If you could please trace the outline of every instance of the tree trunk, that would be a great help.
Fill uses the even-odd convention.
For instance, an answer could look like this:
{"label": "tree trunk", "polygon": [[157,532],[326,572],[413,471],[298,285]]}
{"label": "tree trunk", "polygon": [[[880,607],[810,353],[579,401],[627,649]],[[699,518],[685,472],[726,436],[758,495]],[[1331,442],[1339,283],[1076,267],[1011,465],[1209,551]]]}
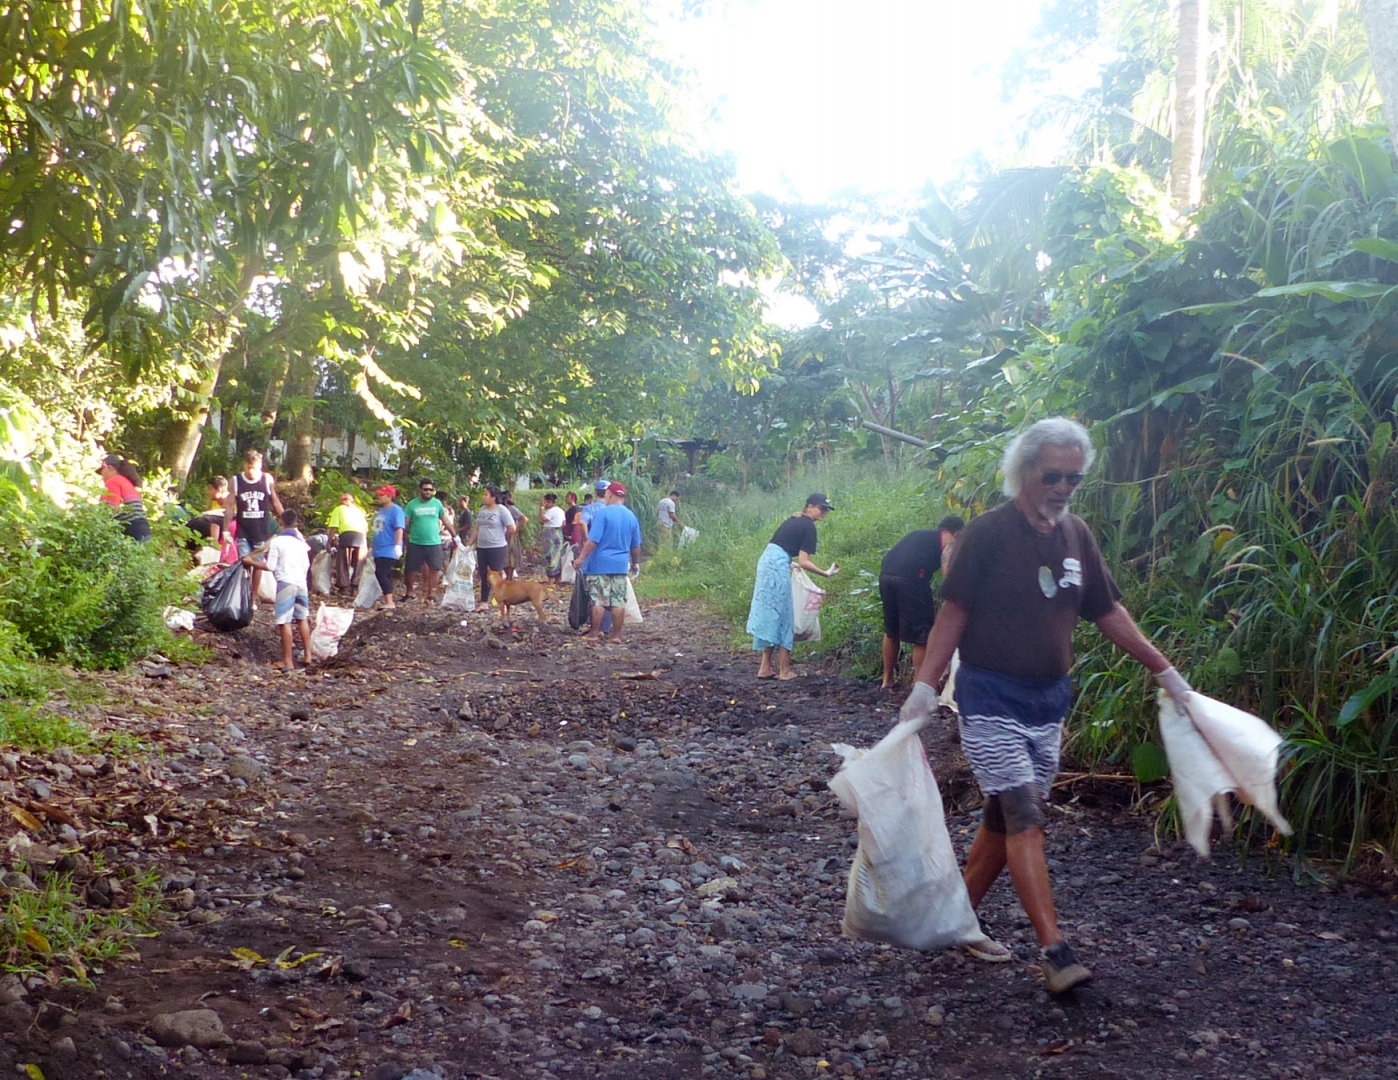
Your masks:
{"label": "tree trunk", "polygon": [[1169,176],[1171,205],[1179,213],[1199,205],[1202,197],[1202,165],[1208,80],[1209,0],[1179,0],[1175,102],[1175,126]]}
{"label": "tree trunk", "polygon": [[1384,106],[1384,112],[1391,139],[1398,139],[1398,0],[1362,0],[1361,5],[1370,48],[1371,65]]}
{"label": "tree trunk", "polygon": [[293,394],[296,399],[295,406],[289,418],[286,434],[286,454],[281,479],[296,496],[306,496],[313,481],[314,407],[317,373],[308,357],[298,356],[292,365]]}
{"label": "tree trunk", "polygon": [[290,365],[290,354],[284,353],[273,366],[265,391],[260,417],[269,435],[275,424],[279,413],[282,396]]}
{"label": "tree trunk", "polygon": [[224,357],[221,351],[198,384],[187,388],[197,395],[202,404],[196,406],[194,411],[177,416],[166,429],[161,441],[161,458],[177,485],[182,486],[187,480],[202,439],[203,431],[209,416],[209,403],[216,388]]}

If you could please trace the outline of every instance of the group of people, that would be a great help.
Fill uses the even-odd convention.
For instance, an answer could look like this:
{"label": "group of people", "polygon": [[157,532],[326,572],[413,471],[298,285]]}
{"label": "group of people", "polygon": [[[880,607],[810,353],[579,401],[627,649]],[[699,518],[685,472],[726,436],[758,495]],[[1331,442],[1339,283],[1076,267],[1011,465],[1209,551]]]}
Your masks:
{"label": "group of people", "polygon": [[[915,681],[899,719],[927,723],[941,704],[938,689],[956,652],[960,657],[954,689],[962,748],[984,798],[980,825],[967,857],[963,881],[976,908],[1005,869],[1041,945],[1041,967],[1048,991],[1061,994],[1092,979],[1059,926],[1044,849],[1046,802],[1058,770],[1064,723],[1071,703],[1072,635],[1079,619],[1091,622],[1112,642],[1146,667],[1183,715],[1189,715],[1190,685],[1131,619],[1090,528],[1068,508],[1096,455],[1087,430],[1067,418],[1040,420],[1009,443],[1002,462],[1004,502],[964,524],[956,517],[944,518],[935,529],[913,531],[885,556],[879,581],[884,614],[884,686],[890,686],[901,643],[913,644]],[[773,677],[771,654],[778,655],[777,679],[790,677],[792,565],[829,577],[838,567],[822,571],[809,559],[816,551],[816,525],[832,508],[822,494],[813,494],[803,510],[780,526],[760,560],[748,628],[763,657],[758,677]],[[965,948],[988,963],[1013,960],[1011,951],[989,937]],[[932,576],[942,573],[940,612],[932,599]]]}

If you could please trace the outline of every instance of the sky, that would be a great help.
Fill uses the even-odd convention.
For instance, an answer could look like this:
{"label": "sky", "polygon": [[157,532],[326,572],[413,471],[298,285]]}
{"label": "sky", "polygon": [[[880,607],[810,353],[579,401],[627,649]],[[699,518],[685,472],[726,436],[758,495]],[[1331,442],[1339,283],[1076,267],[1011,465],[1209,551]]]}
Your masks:
{"label": "sky", "polygon": [[741,188],[815,203],[852,187],[868,192],[916,192],[930,180],[943,186],[956,176],[965,157],[978,150],[997,160],[1012,152],[1011,129],[1024,107],[1003,102],[999,75],[1015,50],[1024,45],[1037,21],[1043,0],[976,0],[970,3],[940,3],[935,0],[710,0],[707,13],[696,19],[666,19],[657,7],[659,37],[672,56],[695,72],[701,100],[714,110],[700,134],[716,149],[734,154]]}

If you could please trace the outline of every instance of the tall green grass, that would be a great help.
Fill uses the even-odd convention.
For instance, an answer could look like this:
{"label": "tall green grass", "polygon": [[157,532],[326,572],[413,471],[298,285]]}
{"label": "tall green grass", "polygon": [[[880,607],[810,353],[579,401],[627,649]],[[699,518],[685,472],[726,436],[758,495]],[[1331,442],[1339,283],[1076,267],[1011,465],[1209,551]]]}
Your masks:
{"label": "tall green grass", "polygon": [[821,567],[837,561],[842,569],[834,578],[816,581],[828,593],[821,613],[822,641],[797,644],[795,655],[833,657],[850,673],[868,677],[881,671],[882,622],[877,580],[882,555],[910,530],[933,527],[943,516],[956,511],[932,474],[923,470],[894,470],[877,463],[809,470],[794,486],[774,492],[714,493],[681,499],[681,517],[701,533],[690,547],[661,549],[648,561],[636,587],[643,597],[702,598],[741,635],[751,599],[757,562],[779,523],[802,509],[807,494],[823,490],[836,508],[818,526],[818,548],[814,559]]}

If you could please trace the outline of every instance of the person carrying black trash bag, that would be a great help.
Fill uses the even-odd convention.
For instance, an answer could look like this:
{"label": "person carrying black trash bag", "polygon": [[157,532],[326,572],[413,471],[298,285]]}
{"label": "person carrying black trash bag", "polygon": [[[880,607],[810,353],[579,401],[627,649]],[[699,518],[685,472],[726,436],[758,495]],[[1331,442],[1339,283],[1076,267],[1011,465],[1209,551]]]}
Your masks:
{"label": "person carrying black trash bag", "polygon": [[936,606],[932,591],[932,576],[939,571],[944,572],[956,534],[964,527],[964,521],[958,516],[947,516],[933,529],[914,530],[906,535],[882,559],[878,582],[883,614],[884,634],[882,646],[883,676],[881,690],[892,689],[901,643],[906,642],[912,645],[913,670],[916,674],[925,654],[927,639],[935,620]]}
{"label": "person carrying black trash bag", "polygon": [[[985,799],[982,823],[968,854],[963,875],[972,906],[976,908],[1005,868],[1042,947],[1041,967],[1048,991],[1061,994],[1093,978],[1060,931],[1044,849],[1047,798],[1058,768],[1063,725],[1071,700],[1072,633],[1079,619],[1091,620],[1108,639],[1145,666],[1183,713],[1189,713],[1190,686],[1134,623],[1087,524],[1067,509],[1095,455],[1087,430],[1066,417],[1040,420],[1010,442],[1003,459],[1003,490],[1010,500],[972,520],[961,533],[941,590],[943,604],[930,635],[924,661],[899,720],[930,719],[939,705],[937,686],[958,646],[961,658],[956,683],[962,748]],[[988,939],[966,948],[983,961],[1013,961],[1010,950]]]}

